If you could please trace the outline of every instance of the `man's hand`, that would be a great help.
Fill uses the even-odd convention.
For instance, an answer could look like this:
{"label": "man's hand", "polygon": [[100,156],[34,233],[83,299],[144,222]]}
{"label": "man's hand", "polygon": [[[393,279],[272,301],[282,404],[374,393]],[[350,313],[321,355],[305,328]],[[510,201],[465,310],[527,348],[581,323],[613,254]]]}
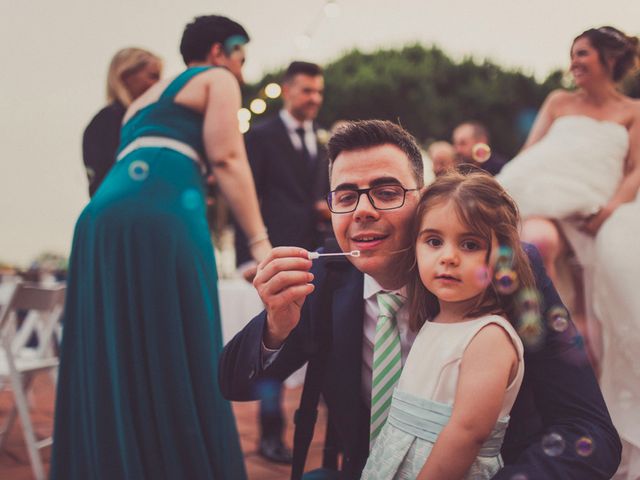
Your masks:
{"label": "man's hand", "polygon": [[265,331],[263,340],[266,347],[272,349],[278,349],[299,321],[301,309],[307,296],[315,289],[311,282],[314,276],[309,271],[312,265],[306,250],[296,247],[278,247],[273,249],[266,259],[259,263],[253,284],[266,308],[267,316],[267,327]]}

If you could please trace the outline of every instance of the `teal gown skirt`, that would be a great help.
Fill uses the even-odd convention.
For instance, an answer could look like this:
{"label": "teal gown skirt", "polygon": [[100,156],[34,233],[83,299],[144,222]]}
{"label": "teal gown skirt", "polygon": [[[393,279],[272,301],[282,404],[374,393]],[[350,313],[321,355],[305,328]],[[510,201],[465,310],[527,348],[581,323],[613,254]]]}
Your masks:
{"label": "teal gown skirt", "polygon": [[56,408],[51,474],[52,480],[169,480],[244,479],[246,475],[231,405],[220,394],[217,381],[218,358],[222,345],[215,259],[205,215],[205,195],[201,172],[192,160],[171,149],[154,147],[134,150],[116,164],[78,220],[71,254]]}

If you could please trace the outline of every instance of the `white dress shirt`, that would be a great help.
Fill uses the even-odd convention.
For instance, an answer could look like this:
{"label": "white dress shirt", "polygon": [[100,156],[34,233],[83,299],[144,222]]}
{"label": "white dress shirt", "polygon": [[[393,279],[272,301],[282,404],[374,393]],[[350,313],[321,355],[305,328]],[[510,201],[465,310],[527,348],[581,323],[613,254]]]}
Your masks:
{"label": "white dress shirt", "polygon": [[[364,303],[363,339],[362,354],[363,358],[362,375],[361,383],[362,387],[362,394],[366,405],[370,406],[371,399],[372,379],[373,350],[375,342],[376,325],[378,320],[379,310],[376,294],[382,291],[388,291],[382,288],[377,281],[365,273],[363,295]],[[397,311],[396,320],[400,336],[402,365],[404,365],[412,345],[418,333],[412,331],[409,327],[409,315],[407,302]],[[403,287],[397,290],[389,291],[399,295],[407,299],[406,288]]]}
{"label": "white dress shirt", "polygon": [[302,145],[300,137],[296,131],[299,128],[303,128],[305,132],[305,145],[311,157],[314,158],[317,156],[317,148],[316,135],[313,126],[313,120],[306,120],[302,123],[296,119],[286,110],[282,109],[279,113],[282,120],[286,128],[293,146],[298,151],[302,151]]}

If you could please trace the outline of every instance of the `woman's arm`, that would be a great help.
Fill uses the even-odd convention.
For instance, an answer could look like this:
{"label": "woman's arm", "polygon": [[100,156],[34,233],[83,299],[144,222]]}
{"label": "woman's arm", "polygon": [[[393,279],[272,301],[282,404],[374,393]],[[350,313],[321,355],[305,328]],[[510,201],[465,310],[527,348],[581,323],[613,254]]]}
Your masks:
{"label": "woman's arm", "polygon": [[562,90],[555,90],[548,95],[541,107],[527,139],[522,149],[524,150],[536,143],[545,136],[554,120],[556,115],[557,104],[561,102],[568,94],[568,93]]}
{"label": "woman's arm", "polygon": [[241,97],[239,85],[231,73],[224,69],[215,69],[211,74],[211,80],[207,85],[208,99],[204,116],[204,126],[203,130],[205,149],[221,191],[228,203],[237,221],[247,236],[252,256],[259,262],[265,258],[271,249],[271,245],[266,234],[266,229],[259,208],[253,177],[247,158],[242,137],[238,125],[237,113],[241,105]]}
{"label": "woman's arm", "polygon": [[613,196],[606,205],[601,208],[596,215],[588,219],[583,228],[588,233],[595,235],[604,222],[612,215],[616,208],[623,204],[634,200],[640,187],[640,107],[638,105],[636,114],[628,132],[629,138],[629,151],[625,162],[626,168],[624,177],[618,188]]}
{"label": "woman's arm", "polygon": [[503,328],[495,324],[489,324],[480,330],[468,346],[462,359],[452,415],[448,423],[440,434],[423,468],[418,476],[418,480],[450,480],[463,478],[476,458],[480,448],[495,426],[498,419],[513,368],[519,360],[512,341]]}

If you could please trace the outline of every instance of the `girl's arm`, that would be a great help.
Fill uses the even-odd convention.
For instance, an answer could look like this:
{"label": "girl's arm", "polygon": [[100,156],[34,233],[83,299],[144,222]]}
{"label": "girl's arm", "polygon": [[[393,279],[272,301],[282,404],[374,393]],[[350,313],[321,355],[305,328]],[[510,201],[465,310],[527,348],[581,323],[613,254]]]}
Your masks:
{"label": "girl's arm", "polygon": [[540,109],[528,136],[527,140],[522,148],[524,150],[536,143],[545,136],[554,120],[556,116],[556,112],[557,104],[561,102],[568,94],[566,91],[560,90],[555,90],[548,95]]}
{"label": "girl's arm", "polygon": [[241,97],[239,85],[231,73],[224,69],[216,69],[210,72],[211,80],[207,85],[208,99],[204,119],[203,133],[206,152],[211,163],[216,180],[235,217],[248,239],[252,256],[258,262],[266,258],[271,249],[266,230],[259,208],[253,176],[248,162],[242,137],[238,125],[237,113],[241,105]]}
{"label": "girl's arm", "polygon": [[512,373],[516,371],[518,357],[511,339],[502,327],[495,324],[489,324],[481,329],[467,347],[462,359],[452,415],[448,423],[440,434],[425,464],[417,478],[419,480],[451,480],[463,478],[476,458],[480,448],[495,426]]}
{"label": "girl's arm", "polygon": [[625,175],[616,192],[606,205],[601,208],[598,213],[588,220],[585,224],[583,229],[588,233],[595,235],[604,222],[607,220],[620,205],[634,200],[640,187],[640,104],[636,109],[636,115],[629,129],[629,151],[625,162],[626,168]]}

